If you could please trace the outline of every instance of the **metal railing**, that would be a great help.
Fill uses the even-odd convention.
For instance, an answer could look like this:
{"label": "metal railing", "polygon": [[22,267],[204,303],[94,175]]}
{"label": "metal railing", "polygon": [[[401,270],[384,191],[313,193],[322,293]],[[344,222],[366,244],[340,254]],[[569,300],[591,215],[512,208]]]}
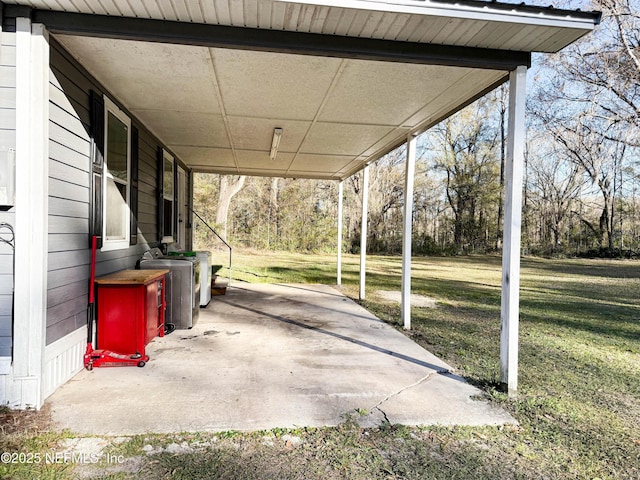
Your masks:
{"label": "metal railing", "polygon": [[231,287],[232,279],[232,248],[209,224],[195,211],[191,209],[192,213],[217,237],[228,249],[229,251],[228,277],[228,287]]}

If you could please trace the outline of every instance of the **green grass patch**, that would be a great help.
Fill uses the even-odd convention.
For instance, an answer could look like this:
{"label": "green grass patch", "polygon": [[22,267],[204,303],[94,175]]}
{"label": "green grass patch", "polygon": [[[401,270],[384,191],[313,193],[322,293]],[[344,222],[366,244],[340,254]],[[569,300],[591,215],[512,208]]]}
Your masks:
{"label": "green grass patch", "polygon": [[[526,258],[522,260],[520,339],[520,385],[518,399],[508,399],[494,388],[499,381],[501,258],[493,256],[444,258],[414,258],[412,274],[412,292],[436,299],[437,308],[412,308],[412,331],[406,333],[419,343],[451,364],[473,383],[482,387],[491,399],[508,409],[521,423],[516,431],[489,430],[484,433],[491,456],[507,458],[512,466],[511,473],[495,470],[493,476],[589,478],[640,478],[640,263],[635,261],[589,260],[553,260]],[[247,269],[260,268],[270,272],[271,281],[335,283],[335,260],[332,256],[309,257],[286,254],[269,256],[248,255],[239,259]],[[367,298],[362,304],[382,319],[399,328],[400,305],[384,301],[376,295],[376,290],[400,290],[401,258],[370,256],[367,260]],[[357,295],[359,257],[347,255],[344,259],[343,291],[355,299]],[[456,445],[461,440],[459,428],[439,433]],[[285,266],[282,278],[273,269],[275,265]]]}
{"label": "green grass patch", "polygon": [[[497,388],[499,380],[501,258],[492,256],[472,257],[414,258],[412,292],[435,299],[435,308],[413,308],[411,338],[448,362],[471,382],[481,387],[490,401],[508,410],[519,421],[519,426],[491,427],[446,427],[412,428],[386,424],[376,429],[362,429],[357,424],[358,411],[338,427],[329,428],[167,435],[141,435],[113,443],[106,451],[127,457],[127,468],[115,469],[99,468],[81,470],[85,478],[198,479],[473,479],[519,478],[640,479],[640,261],[522,259],[519,396],[511,400]],[[335,256],[282,254],[246,251],[234,254],[234,281],[336,284]],[[367,260],[367,298],[362,305],[401,331],[399,305],[383,299],[378,290],[400,290],[401,258],[369,256]],[[14,452],[54,448],[65,436],[25,429],[2,436],[1,446]],[[2,464],[0,478],[77,478],[78,471],[63,465],[30,472]],[[358,294],[359,256],[344,255],[342,292],[355,299]]]}

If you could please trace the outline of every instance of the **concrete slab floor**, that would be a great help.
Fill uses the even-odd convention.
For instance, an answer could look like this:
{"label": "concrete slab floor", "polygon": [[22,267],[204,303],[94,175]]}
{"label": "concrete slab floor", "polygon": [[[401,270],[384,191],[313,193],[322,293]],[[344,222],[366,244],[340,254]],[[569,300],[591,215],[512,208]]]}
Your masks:
{"label": "concrete slab floor", "polygon": [[228,290],[227,296],[214,297],[208,308],[201,310],[198,324],[192,330],[178,330],[163,338],[156,338],[146,347],[150,360],[144,368],[97,368],[92,371],[82,371],[49,398],[54,423],[79,434],[117,435],[195,431],[255,430],[337,425],[353,412],[363,426],[373,426],[387,420],[393,424],[420,425],[495,425],[516,422],[506,412],[478,398],[480,391],[453,373],[448,365],[331,287],[319,285],[240,284]]}

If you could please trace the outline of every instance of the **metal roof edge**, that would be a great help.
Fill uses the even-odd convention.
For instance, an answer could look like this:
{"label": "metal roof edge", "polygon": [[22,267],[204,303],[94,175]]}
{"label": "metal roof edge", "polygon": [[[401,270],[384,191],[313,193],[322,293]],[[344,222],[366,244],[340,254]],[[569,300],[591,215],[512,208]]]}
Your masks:
{"label": "metal roof edge", "polygon": [[494,9],[499,10],[513,11],[538,14],[550,14],[565,17],[569,16],[593,21],[595,25],[599,24],[603,13],[599,11],[583,11],[579,9],[574,10],[568,9],[556,8],[552,5],[544,6],[540,6],[528,5],[524,2],[517,4],[513,3],[499,2],[495,0],[488,1],[486,0],[457,0],[454,2],[450,2],[443,0],[426,0],[430,3],[445,5],[449,5],[452,3],[460,5],[465,5],[476,8],[485,8],[487,5]]}
{"label": "metal roof edge", "polygon": [[586,28],[591,29],[600,22],[603,13],[595,11],[589,12],[578,10],[557,9],[552,6],[546,7],[541,7],[530,5],[478,0],[458,0],[454,1],[432,0],[406,0],[402,1],[384,0],[275,0],[273,1],[294,4],[303,4],[355,10],[368,10],[392,13],[443,16],[450,16],[460,18],[474,18],[479,20],[508,21],[519,21],[525,24],[527,20],[541,23],[546,22],[567,28]]}

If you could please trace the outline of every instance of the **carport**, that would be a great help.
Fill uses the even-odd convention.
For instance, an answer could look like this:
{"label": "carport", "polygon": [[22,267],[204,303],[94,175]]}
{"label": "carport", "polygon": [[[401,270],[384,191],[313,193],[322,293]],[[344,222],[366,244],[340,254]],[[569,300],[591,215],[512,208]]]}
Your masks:
{"label": "carport", "polygon": [[[402,303],[404,328],[410,328],[411,222],[416,136],[506,81],[510,86],[505,205],[501,358],[502,380],[511,394],[517,391],[520,228],[525,126],[524,119],[526,73],[532,52],[555,52],[591,31],[599,19],[599,14],[470,0],[459,2],[346,0],[254,0],[242,2],[149,2],[144,5],[116,6],[120,16],[86,16],[67,13],[37,12],[34,20],[47,24],[58,40],[189,166],[196,171],[231,174],[334,179],[338,182],[364,169],[360,299],[365,297],[368,165],[401,144],[407,142]],[[341,268],[338,254],[338,284]]]}
{"label": "carport", "polygon": [[[501,378],[511,394],[517,390],[520,224],[525,125],[524,116],[526,74],[533,52],[556,52],[591,31],[600,19],[597,13],[468,0],[455,3],[420,0],[144,0],[73,0],[17,0],[4,3],[4,14],[15,33],[15,70],[17,204],[26,206],[16,221],[16,257],[26,260],[15,279],[15,316],[25,320],[15,323],[13,364],[16,389],[28,384],[28,394],[19,394],[21,404],[41,405],[44,398],[75,371],[83,334],[77,311],[63,313],[64,331],[47,342],[47,301],[57,300],[46,282],[66,282],[64,291],[79,306],[85,301],[83,277],[89,252],[80,244],[50,261],[47,236],[65,214],[68,205],[86,212],[85,189],[79,199],[48,200],[50,132],[73,140],[101,168],[94,154],[101,141],[81,121],[88,109],[70,100],[76,92],[86,100],[86,92],[60,71],[49,76],[49,36],[66,51],[58,61],[81,65],[116,103],[147,133],[157,139],[178,160],[192,172],[326,179],[339,182],[362,170],[364,183],[360,284],[360,298],[365,297],[368,165],[403,143],[407,142],[402,298],[402,315],[405,327],[410,329],[411,253],[411,222],[416,136],[508,80],[510,86],[503,252]],[[104,252],[103,273],[129,267],[143,246],[159,239],[145,237],[134,227],[120,251]],[[130,198],[127,186],[123,206],[145,206],[143,222],[148,227],[163,220],[162,193],[154,215],[155,198]],[[73,181],[83,189],[93,175],[56,171],[65,183],[64,196]],[[64,94],[62,109],[48,92]],[[87,236],[83,217],[77,222],[79,235]],[[43,388],[47,370],[55,380]],[[60,114],[63,124],[55,124],[52,116]],[[88,199],[90,208],[96,208],[97,199]],[[338,284],[342,260],[338,252]],[[50,279],[41,279],[48,267]],[[139,178],[151,185],[156,179]]]}
{"label": "carport", "polygon": [[241,283],[201,311],[199,323],[192,330],[178,330],[149,344],[150,362],[143,368],[105,368],[83,371],[62,387],[48,400],[54,421],[58,426],[80,434],[128,435],[155,432],[213,431],[237,430],[248,431],[337,425],[350,417],[364,426],[378,426],[384,423],[412,425],[499,425],[515,422],[511,416],[481,398],[481,391],[467,383],[446,364],[330,286],[316,285],[273,285]]}

